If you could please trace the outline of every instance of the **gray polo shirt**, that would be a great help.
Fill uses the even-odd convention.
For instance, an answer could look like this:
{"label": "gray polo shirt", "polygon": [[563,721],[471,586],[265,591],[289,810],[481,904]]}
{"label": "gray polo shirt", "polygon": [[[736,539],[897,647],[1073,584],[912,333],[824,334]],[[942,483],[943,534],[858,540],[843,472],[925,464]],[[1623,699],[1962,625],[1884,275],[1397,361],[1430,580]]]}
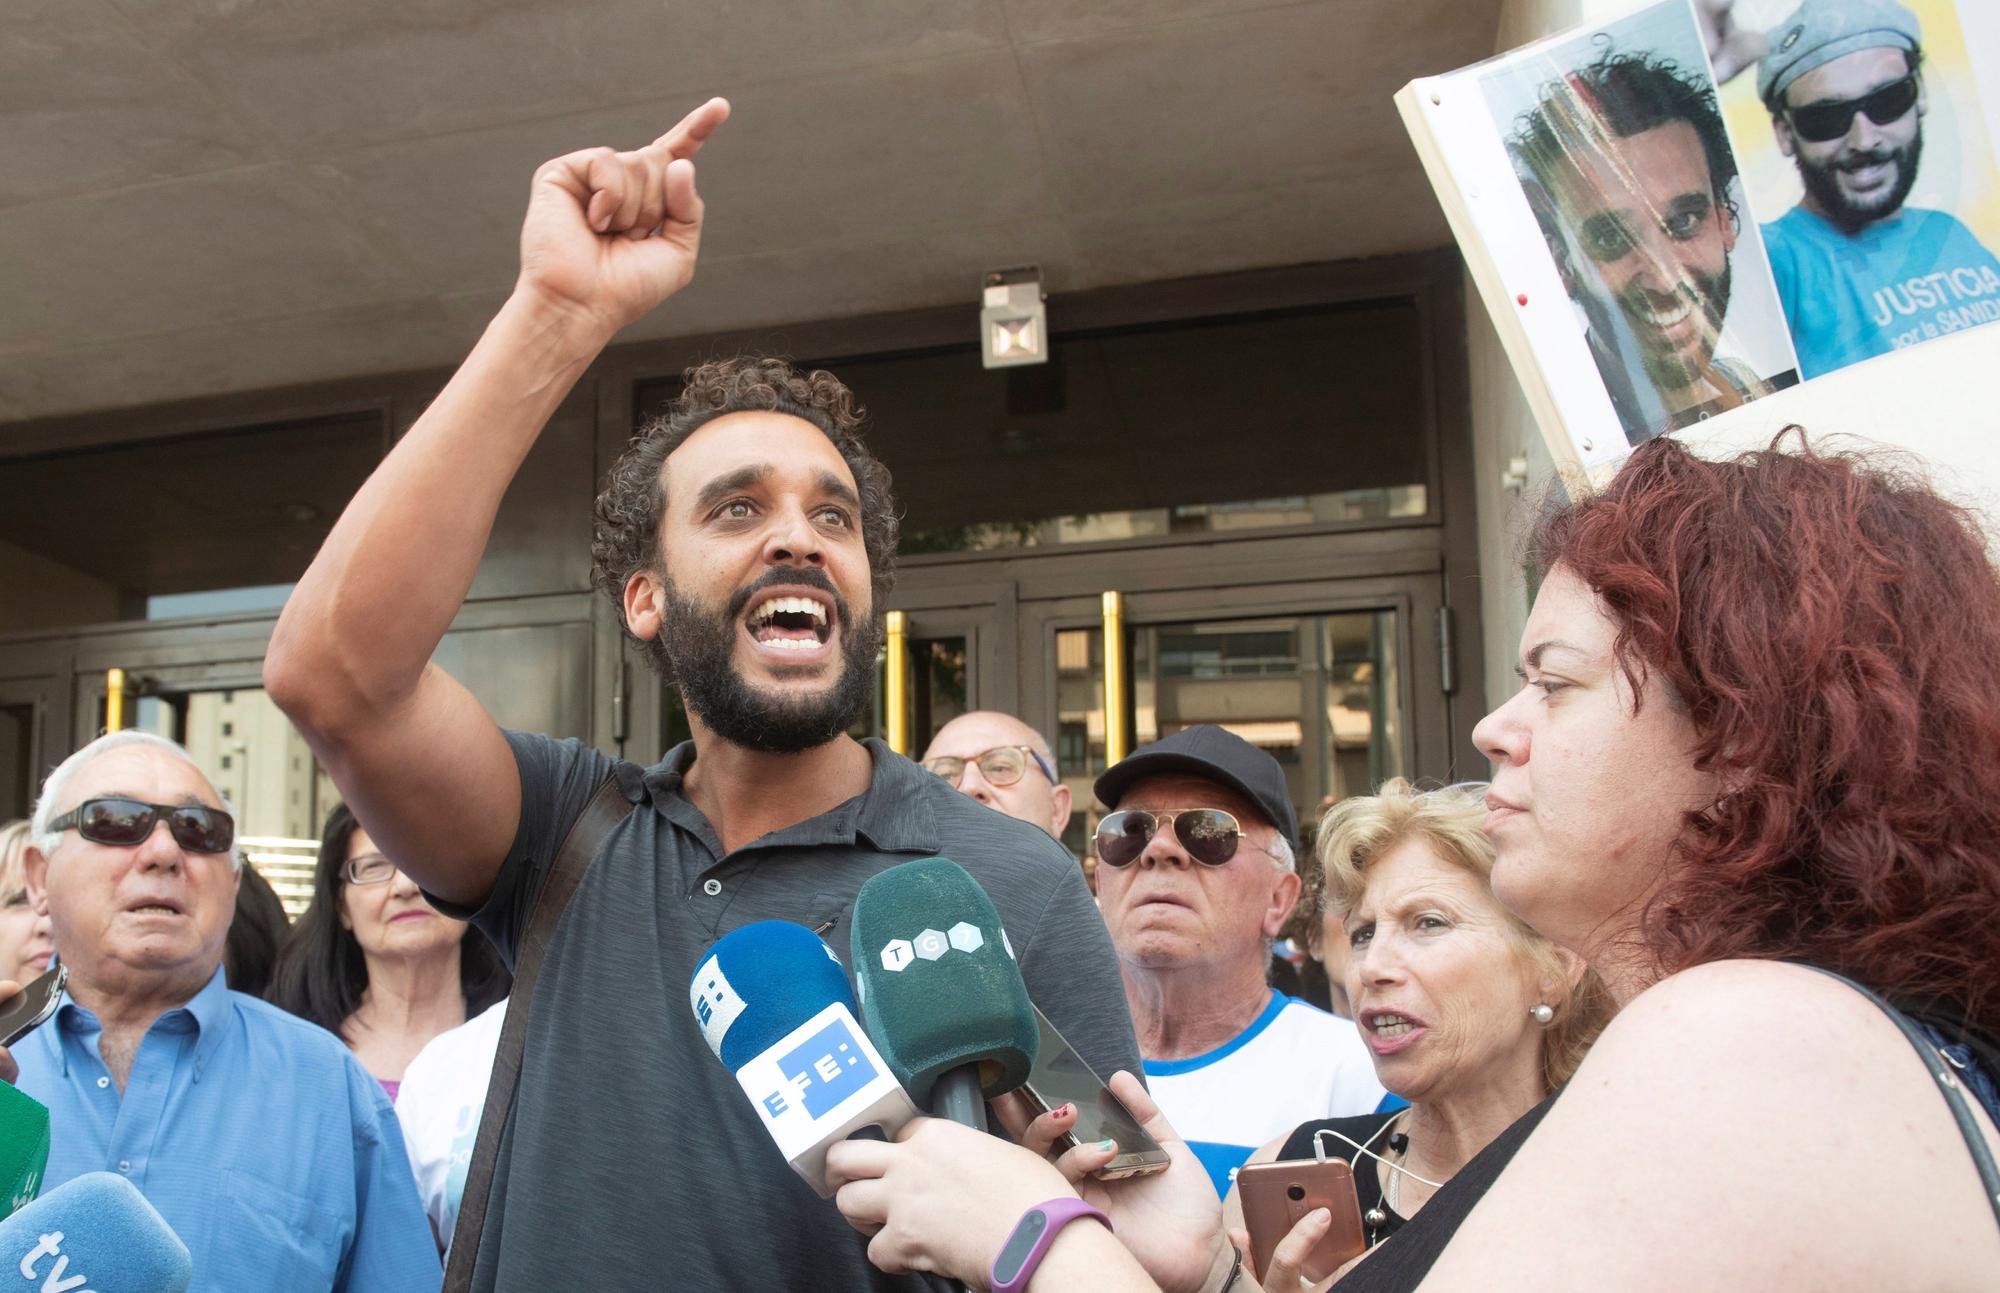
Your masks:
{"label": "gray polo shirt", "polygon": [[687,985],[697,964],[720,935],[759,919],[786,919],[821,930],[845,962],[850,904],[868,877],[913,858],[943,855],[963,865],[990,893],[1019,960],[1032,999],[1098,1072],[1140,1071],[1140,1060],[1109,938],[1074,860],[1047,833],[975,803],[877,741],[868,741],[874,776],[866,794],[729,854],[680,787],[695,750],[686,742],[651,769],[614,760],[576,742],[508,732],[522,780],[521,827],[489,900],[472,918],[510,961],[556,849],[596,788],[615,768],[634,809],[600,850],[557,928],[536,990],[515,1114],[502,1143],[474,1288],[539,1293],[554,1289],[797,1290],[914,1290],[940,1287],[926,1277],[884,1275],[866,1261],[866,1241],[788,1168],[729,1071],[708,1050],[689,1007]]}

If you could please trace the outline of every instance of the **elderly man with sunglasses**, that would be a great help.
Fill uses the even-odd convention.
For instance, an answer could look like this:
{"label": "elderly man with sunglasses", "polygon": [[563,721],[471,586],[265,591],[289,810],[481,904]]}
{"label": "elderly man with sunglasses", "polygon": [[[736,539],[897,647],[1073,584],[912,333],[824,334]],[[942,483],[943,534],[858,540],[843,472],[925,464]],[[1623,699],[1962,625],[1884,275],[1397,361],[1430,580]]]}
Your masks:
{"label": "elderly man with sunglasses", "polygon": [[1758,87],[1782,152],[1794,159],[1805,191],[1799,204],[1762,230],[1802,370],[1808,378],[1908,345],[2000,318],[2000,262],[1954,215],[1905,205],[1917,177],[1929,98],[1921,73],[1921,30],[1915,14],[1894,0],[1808,0],[1767,35],[1769,49],[1759,65]]}
{"label": "elderly man with sunglasses", "polygon": [[86,1172],[115,1171],[141,1190],[191,1251],[197,1293],[245,1290],[418,1290],[438,1288],[442,1273],[393,1110],[381,1089],[331,1033],[227,987],[220,962],[239,880],[234,821],[211,783],[177,744],[148,733],[127,730],[94,740],[51,773],[33,817],[26,867],[30,893],[46,898],[68,991],[52,1019],[15,1045],[19,1088],[50,1107],[52,1143],[45,1189]]}
{"label": "elderly man with sunglasses", "polygon": [[972,711],[950,720],[936,733],[922,759],[923,766],[975,801],[1044,830],[1059,841],[1072,815],[1071,790],[1059,780],[1049,744],[1036,730],[1015,717],[995,711]]}
{"label": "elderly man with sunglasses", "polygon": [[1112,808],[1096,828],[1098,900],[1117,951],[1150,1090],[1160,1107],[1206,1167],[1219,1196],[1254,1149],[1304,1119],[1353,1116],[1377,1109],[1386,1097],[1360,1036],[1350,1023],[1272,989],[1267,980],[1271,941],[1285,925],[1299,896],[1297,818],[1283,772],[1273,757],[1219,726],[1196,725],[1142,748],[1104,773],[1094,785],[1098,798]]}

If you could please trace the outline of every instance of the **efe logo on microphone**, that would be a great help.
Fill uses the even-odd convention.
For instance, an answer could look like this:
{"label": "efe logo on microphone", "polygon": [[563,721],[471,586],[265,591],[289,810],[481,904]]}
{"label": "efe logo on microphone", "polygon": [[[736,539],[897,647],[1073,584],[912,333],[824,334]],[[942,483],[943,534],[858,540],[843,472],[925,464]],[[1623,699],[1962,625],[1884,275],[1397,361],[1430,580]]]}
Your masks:
{"label": "efe logo on microphone", "polygon": [[[821,1118],[876,1077],[877,1071],[844,1021],[836,1018],[793,1050],[779,1058],[778,1063],[792,1099],[800,1101],[811,1119]],[[789,1107],[785,1086],[766,1095],[761,1103],[772,1118],[782,1117]]]}

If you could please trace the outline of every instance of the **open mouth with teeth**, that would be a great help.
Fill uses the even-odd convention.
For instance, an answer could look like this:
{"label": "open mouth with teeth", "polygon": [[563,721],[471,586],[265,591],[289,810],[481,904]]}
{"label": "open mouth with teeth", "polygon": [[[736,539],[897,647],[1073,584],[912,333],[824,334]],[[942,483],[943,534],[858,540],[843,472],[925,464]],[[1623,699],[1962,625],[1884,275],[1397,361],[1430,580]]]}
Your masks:
{"label": "open mouth with teeth", "polygon": [[832,624],[827,605],[817,599],[799,596],[781,596],[764,600],[749,613],[746,624],[750,637],[760,645],[783,651],[816,652],[825,645],[832,633]]}
{"label": "open mouth with teeth", "polygon": [[1386,1010],[1367,1010],[1362,1013],[1361,1022],[1364,1038],[1371,1050],[1378,1055],[1387,1055],[1415,1044],[1427,1027],[1421,1019]]}
{"label": "open mouth with teeth", "polygon": [[1374,1017],[1371,1022],[1371,1027],[1379,1037],[1396,1037],[1406,1035],[1414,1030],[1416,1025],[1401,1015],[1385,1013]]}

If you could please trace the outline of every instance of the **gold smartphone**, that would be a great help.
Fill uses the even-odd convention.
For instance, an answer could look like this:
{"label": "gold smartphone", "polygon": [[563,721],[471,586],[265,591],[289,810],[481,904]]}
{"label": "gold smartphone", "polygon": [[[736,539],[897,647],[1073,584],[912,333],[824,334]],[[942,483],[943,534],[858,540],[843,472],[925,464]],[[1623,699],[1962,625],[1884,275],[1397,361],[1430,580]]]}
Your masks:
{"label": "gold smartphone", "polygon": [[1322,1280],[1367,1248],[1351,1166],[1342,1160],[1301,1159],[1247,1165],[1239,1169],[1235,1179],[1250,1241],[1253,1272],[1261,1280],[1268,1272],[1272,1251],[1304,1216],[1318,1208],[1328,1208],[1333,1223],[1308,1256],[1303,1270],[1312,1281]]}
{"label": "gold smartphone", "polygon": [[1092,1175],[1099,1180],[1121,1179],[1165,1170],[1171,1158],[1040,1012],[1034,1008],[1040,1032],[1037,1056],[1022,1092],[1040,1114],[1069,1102],[1077,1106],[1078,1118],[1073,1132],[1057,1143],[1060,1152],[1078,1144],[1111,1139],[1117,1143],[1119,1154]]}

